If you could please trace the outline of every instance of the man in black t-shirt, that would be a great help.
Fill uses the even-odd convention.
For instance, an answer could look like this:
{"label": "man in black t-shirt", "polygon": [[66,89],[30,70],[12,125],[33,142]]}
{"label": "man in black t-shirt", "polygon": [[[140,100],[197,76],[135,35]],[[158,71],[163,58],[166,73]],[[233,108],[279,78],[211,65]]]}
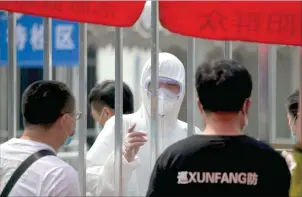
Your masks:
{"label": "man in black t-shirt", "polygon": [[269,146],[243,134],[242,131],[247,124],[248,120],[248,113],[251,103],[250,99],[252,88],[252,80],[248,70],[238,63],[232,60],[221,60],[216,62],[203,64],[196,70],[196,89],[199,97],[198,104],[199,110],[203,116],[205,127],[204,131],[199,135],[194,135],[178,142],[168,147],[158,159],[155,166],[151,177],[147,196],[252,196],[256,197],[261,196],[288,196],[290,184],[290,173],[285,160],[282,156]]}

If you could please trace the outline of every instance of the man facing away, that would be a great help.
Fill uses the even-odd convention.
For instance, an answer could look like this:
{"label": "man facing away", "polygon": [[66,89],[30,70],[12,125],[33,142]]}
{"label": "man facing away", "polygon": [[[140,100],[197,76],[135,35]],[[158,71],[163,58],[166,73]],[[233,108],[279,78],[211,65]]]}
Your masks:
{"label": "man facing away", "polygon": [[77,172],[68,164],[59,158],[55,156],[55,153],[61,146],[69,144],[74,133],[75,125],[75,121],[80,118],[81,113],[76,113],[75,108],[75,99],[71,92],[66,85],[60,82],[52,81],[37,81],[30,85],[25,91],[22,96],[22,111],[24,126],[24,132],[21,138],[14,138],[0,145],[1,154],[0,155],[1,160],[0,165],[1,179],[0,194],[12,175],[21,163],[33,154],[44,149],[52,151],[54,155],[42,157],[33,163],[23,174],[12,189],[9,196],[22,196],[26,197],[33,196],[81,196],[79,189],[79,182]]}
{"label": "man facing away", "polygon": [[243,134],[243,131],[248,122],[248,113],[251,103],[250,99],[252,88],[252,81],[250,73],[242,65],[232,60],[223,60],[214,62],[202,64],[196,71],[196,88],[199,99],[197,103],[200,112],[203,116],[205,127],[204,132],[199,135],[194,135],[186,139],[180,141],[172,145],[159,157],[152,173],[147,196],[255,196],[288,196],[290,185],[290,173],[285,160],[281,155],[269,146]]}
{"label": "man facing away", "polygon": [[[123,115],[123,133],[125,137],[122,167],[123,167],[123,196],[143,196],[146,192],[148,185],[148,179],[151,173],[152,166],[151,161],[151,155],[152,151],[150,142],[146,139],[151,135],[150,129],[151,119],[151,58],[145,62],[141,78],[142,105],[138,111],[133,114]],[[179,59],[173,55],[168,53],[160,53],[158,68],[159,74],[158,93],[159,101],[158,105],[159,133],[159,151],[161,152],[169,145],[187,136],[187,123],[178,120],[178,115],[185,92],[185,71],[183,65]],[[114,176],[115,172],[114,165],[115,121],[114,116],[106,122],[102,131],[97,138],[94,144],[87,154],[87,191],[95,196],[111,196],[115,195],[115,189],[118,189],[114,183]],[[199,131],[196,127],[197,133]]]}

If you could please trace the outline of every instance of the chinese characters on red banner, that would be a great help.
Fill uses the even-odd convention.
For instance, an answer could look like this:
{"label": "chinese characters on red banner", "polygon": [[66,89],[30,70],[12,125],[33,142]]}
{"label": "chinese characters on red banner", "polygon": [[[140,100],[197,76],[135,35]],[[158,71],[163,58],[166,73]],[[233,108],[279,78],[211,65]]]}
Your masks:
{"label": "chinese characters on red banner", "polygon": [[[219,40],[236,40],[277,44],[285,44],[289,45],[302,46],[301,39],[302,1],[203,1],[159,1],[159,11],[161,24],[170,31],[187,36]],[[145,1],[1,1],[0,9],[10,11],[47,17],[51,17],[59,19],[121,27],[129,27],[135,24],[139,17],[145,4]]]}
{"label": "chinese characters on red banner", "polygon": [[15,12],[19,12],[27,14],[36,15],[46,17],[50,17],[58,19],[66,20],[70,20],[78,22],[82,22],[98,24],[114,26],[125,27],[129,27],[135,24],[139,17],[144,7],[145,1],[1,1],[0,5],[0,9]]}
{"label": "chinese characters on red banner", "polygon": [[228,17],[223,15],[218,11],[217,10],[213,10],[211,13],[203,15],[201,15],[201,19],[199,20],[203,21],[201,23],[200,29],[203,30],[208,28],[209,29],[212,31],[226,31],[225,23],[228,19]]}
{"label": "chinese characters on red banner", "polygon": [[[201,23],[200,30],[208,29],[212,31],[229,31],[226,27],[231,21],[232,29],[234,28],[238,33],[247,32],[252,32],[256,33],[260,31],[267,31],[273,34],[280,34],[284,35],[293,36],[297,32],[294,25],[295,23],[295,19],[298,17],[294,15],[280,13],[272,14],[251,13],[247,12],[233,11],[232,15],[226,16],[222,14],[219,11],[215,10],[210,13],[202,15],[200,19]],[[266,23],[260,21],[262,20],[266,21]]]}
{"label": "chinese characters on red banner", "polygon": [[229,2],[225,1],[221,2],[189,1],[186,2],[182,1],[175,2],[163,1],[160,4],[160,13],[162,25],[172,32],[184,35],[219,40],[236,40],[258,42],[266,43],[283,44],[301,46],[301,30],[302,12],[300,8],[302,7],[302,2],[255,2],[238,2]]}

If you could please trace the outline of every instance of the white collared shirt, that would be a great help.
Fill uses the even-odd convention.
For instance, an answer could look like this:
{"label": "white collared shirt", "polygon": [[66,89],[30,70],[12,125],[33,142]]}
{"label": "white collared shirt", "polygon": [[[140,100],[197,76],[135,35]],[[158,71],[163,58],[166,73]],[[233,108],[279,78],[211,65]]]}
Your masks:
{"label": "white collared shirt", "polygon": [[[77,172],[67,163],[55,156],[46,156],[33,163],[19,179],[13,188],[9,196],[17,196],[21,197],[36,196],[50,196],[54,197],[69,196],[81,196],[79,186],[79,181]],[[0,145],[0,194],[11,176],[20,164],[31,155],[36,152],[43,149],[48,149],[55,152],[51,147],[45,144],[33,141],[14,138]]]}

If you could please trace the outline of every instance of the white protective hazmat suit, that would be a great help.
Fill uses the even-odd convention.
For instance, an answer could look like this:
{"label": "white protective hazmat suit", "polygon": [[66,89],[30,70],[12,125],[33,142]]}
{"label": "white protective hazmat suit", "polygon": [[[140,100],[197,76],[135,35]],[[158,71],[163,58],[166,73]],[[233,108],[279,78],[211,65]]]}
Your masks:
{"label": "white protective hazmat suit", "polygon": [[[141,130],[148,133],[148,142],[140,148],[136,159],[132,162],[127,162],[125,158],[123,161],[123,196],[145,196],[149,181],[149,179],[153,166],[151,166],[150,122],[151,116],[151,102],[150,91],[151,67],[151,60],[149,59],[144,66],[141,78],[142,97],[143,101],[139,110],[133,114],[127,115],[123,115],[123,133],[125,137],[129,126],[133,123],[137,123],[135,130]],[[159,89],[159,137],[159,151],[160,153],[171,144],[187,136],[187,123],[177,119],[181,105],[185,92],[185,71],[183,65],[178,58],[171,54],[167,53],[159,53],[159,78],[167,81],[172,80],[180,85],[180,90],[176,97],[170,98],[166,92]],[[93,195],[98,196],[114,196],[114,163],[115,131],[115,120],[113,116],[106,123],[103,129],[100,133],[95,142],[87,154],[87,191]],[[195,132],[199,132],[198,127]]]}

